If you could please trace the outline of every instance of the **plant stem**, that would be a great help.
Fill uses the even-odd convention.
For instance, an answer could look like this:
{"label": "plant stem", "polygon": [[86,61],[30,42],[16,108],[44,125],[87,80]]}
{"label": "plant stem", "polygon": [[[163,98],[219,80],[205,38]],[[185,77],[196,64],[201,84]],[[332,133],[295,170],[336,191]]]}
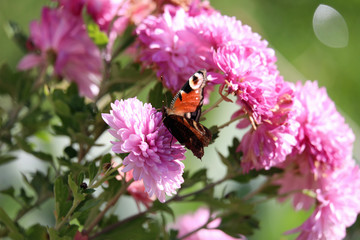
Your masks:
{"label": "plant stem", "polygon": [[75,211],[76,207],[82,202],[79,200],[74,200],[71,208],[66,215],[59,224],[56,224],[55,229],[57,231],[66,223],[71,216],[71,214]]}
{"label": "plant stem", "polygon": [[218,107],[219,104],[223,101],[225,100],[221,97],[214,103],[214,104],[203,112],[202,112],[201,116],[203,116],[215,108]]}
{"label": "plant stem", "polygon": [[241,115],[237,117],[232,119],[229,121],[219,126],[218,129],[222,129],[222,128],[226,127],[232,123],[240,119],[244,119],[242,118],[246,117],[246,115]]}

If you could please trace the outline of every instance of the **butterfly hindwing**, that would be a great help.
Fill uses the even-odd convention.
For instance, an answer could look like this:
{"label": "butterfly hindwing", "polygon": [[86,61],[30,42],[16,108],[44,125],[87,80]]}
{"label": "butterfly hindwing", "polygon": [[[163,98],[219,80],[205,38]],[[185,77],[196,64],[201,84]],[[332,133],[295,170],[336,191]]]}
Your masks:
{"label": "butterfly hindwing", "polygon": [[192,119],[189,119],[181,116],[173,115],[169,115],[164,118],[164,125],[168,128],[171,133],[179,142],[192,151],[195,156],[201,159],[204,154],[204,147],[208,146],[211,140],[212,135],[210,131],[205,127],[201,124]]}

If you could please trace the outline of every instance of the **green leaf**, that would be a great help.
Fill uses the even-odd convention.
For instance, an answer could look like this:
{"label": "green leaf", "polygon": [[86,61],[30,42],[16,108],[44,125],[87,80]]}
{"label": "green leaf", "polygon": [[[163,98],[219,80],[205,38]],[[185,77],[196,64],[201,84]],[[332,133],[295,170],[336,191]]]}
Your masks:
{"label": "green leaf", "polygon": [[57,231],[53,228],[48,228],[48,230],[47,230],[50,237],[50,240],[72,240],[73,238],[69,236],[60,236],[58,232],[59,231]]}
{"label": "green leaf", "polygon": [[79,173],[77,180],[78,185],[80,185],[84,182],[85,174],[86,173],[83,172]]}
{"label": "green leaf", "polygon": [[169,214],[173,217],[174,220],[175,218],[175,216],[173,211],[172,208],[171,208],[165,203],[161,203],[161,202],[157,200],[155,201],[154,201],[152,206],[151,209],[154,212],[160,211],[165,212]]}
{"label": "green leaf", "polygon": [[57,114],[61,116],[71,117],[72,116],[71,111],[67,104],[64,102],[60,100],[55,100],[54,103],[54,107]]}
{"label": "green leaf", "polygon": [[60,219],[65,216],[67,212],[70,208],[71,206],[67,200],[68,198],[68,189],[63,180],[61,177],[58,177],[55,181],[54,185],[55,203],[55,209],[57,214],[57,218]]}
{"label": "green leaf", "polygon": [[0,158],[0,165],[8,163],[16,159],[17,158],[11,155],[1,155]]}
{"label": "green leaf", "polygon": [[98,170],[98,168],[96,166],[95,162],[91,162],[89,166],[89,179],[91,183],[97,174]]}
{"label": "green leaf", "polygon": [[69,185],[74,197],[74,201],[80,201],[80,202],[84,200],[85,199],[85,195],[79,192],[78,189],[79,191],[79,186],[74,182],[72,178],[72,174],[70,173],[68,176],[68,185]]}
{"label": "green leaf", "polygon": [[89,36],[94,42],[97,46],[102,47],[106,46],[106,45],[108,42],[108,38],[106,34],[107,33],[102,32],[99,27],[98,24],[93,23],[89,23],[87,26],[87,29]]}
{"label": "green leaf", "polygon": [[1,193],[5,195],[7,195],[11,197],[15,198],[15,191],[14,187],[10,187],[8,188],[0,191],[0,193]]}
{"label": "green leaf", "polygon": [[23,235],[22,235],[17,227],[12,221],[11,219],[3,209],[3,208],[0,207],[0,222],[2,222],[6,227],[9,231],[10,232],[9,237],[13,238],[11,239],[20,240],[25,239]]}
{"label": "green leaf", "polygon": [[46,227],[40,225],[40,224],[36,224],[27,229],[26,233],[27,239],[45,240],[48,240],[48,235]]}
{"label": "green leaf", "polygon": [[219,137],[219,135],[220,132],[217,125],[212,126],[210,129],[209,129],[212,134],[211,144],[212,143]]}
{"label": "green leaf", "polygon": [[151,103],[154,108],[159,109],[160,109],[165,105],[164,102],[163,86],[161,82],[159,82],[149,91],[148,98],[148,102]]}
{"label": "green leaf", "polygon": [[91,199],[86,201],[85,202],[81,207],[80,207],[78,211],[80,211],[80,212],[88,210],[98,205],[102,202],[100,199]]}
{"label": "green leaf", "polygon": [[258,229],[259,227],[259,221],[254,218],[250,216],[246,216],[240,215],[235,212],[225,215],[221,215],[221,219],[222,219],[220,226],[217,228],[219,229],[230,235],[234,237],[238,237],[239,234],[247,235],[252,235],[254,231],[254,229]]}
{"label": "green leaf", "polygon": [[108,232],[98,236],[98,237],[94,238],[94,240],[104,240],[102,239],[111,240],[118,240],[121,235],[121,239],[136,240],[143,240],[156,239],[156,236],[154,236],[150,233],[149,229],[147,229],[143,227],[146,221],[150,219],[145,216],[141,216],[136,218],[127,220],[128,221],[124,221],[120,224]]}
{"label": "green leaf", "polygon": [[253,204],[248,203],[243,200],[239,198],[230,198],[226,204],[223,208],[224,211],[218,216],[223,220],[218,228],[222,230],[228,234],[235,237],[239,234],[249,235],[253,234],[254,229],[258,229],[259,225],[258,221],[252,216],[255,213]]}

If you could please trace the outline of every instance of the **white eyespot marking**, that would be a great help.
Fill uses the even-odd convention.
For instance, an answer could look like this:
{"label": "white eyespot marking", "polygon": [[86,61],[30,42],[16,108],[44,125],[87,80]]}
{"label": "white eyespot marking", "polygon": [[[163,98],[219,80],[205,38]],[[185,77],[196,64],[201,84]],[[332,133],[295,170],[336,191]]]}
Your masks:
{"label": "white eyespot marking", "polygon": [[193,89],[199,89],[202,85],[204,81],[204,77],[203,74],[196,72],[198,73],[196,73],[190,77],[189,82],[190,87]]}

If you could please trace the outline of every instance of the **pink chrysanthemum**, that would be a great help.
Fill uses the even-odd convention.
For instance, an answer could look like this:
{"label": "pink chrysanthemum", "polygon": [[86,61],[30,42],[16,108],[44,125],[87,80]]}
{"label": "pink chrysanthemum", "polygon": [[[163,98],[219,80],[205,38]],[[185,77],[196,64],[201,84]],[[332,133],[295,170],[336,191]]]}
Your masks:
{"label": "pink chrysanthemum", "polygon": [[212,60],[210,49],[211,46],[205,42],[200,40],[197,35],[186,30],[186,24],[190,16],[182,7],[165,6],[164,13],[157,17],[151,15],[141,23],[136,30],[141,48],[140,53],[140,58],[144,66],[151,66],[157,69],[157,77],[163,76],[165,86],[174,92],[178,91],[193,73],[200,69],[207,69],[208,71],[212,68],[211,64]]}
{"label": "pink chrysanthemum", "polygon": [[[297,144],[296,137],[299,125],[295,120],[296,107],[292,102],[293,93],[291,85],[278,78],[275,90],[277,94],[277,104],[264,115],[259,115],[260,123],[256,127],[256,129],[252,128],[245,134],[237,150],[243,152],[243,156],[241,164],[244,171],[247,172],[252,169],[268,169],[285,161],[287,155],[291,153],[292,149]],[[237,128],[242,128],[248,125],[249,120],[243,120],[238,124]],[[245,113],[243,109],[233,115],[234,118],[241,113]],[[251,118],[255,115],[253,114],[250,118]]]}
{"label": "pink chrysanthemum", "polygon": [[81,18],[77,17],[62,9],[56,9],[52,10],[48,8],[43,8],[40,22],[34,21],[30,24],[30,38],[34,45],[39,51],[39,53],[30,53],[23,58],[18,65],[18,69],[25,70],[38,66],[46,66],[53,63],[55,73],[77,83],[80,93],[88,97],[93,97],[98,94],[101,77],[102,63],[99,50],[88,36],[83,22]]}
{"label": "pink chrysanthemum", "polygon": [[[244,25],[238,20],[234,17],[230,17],[225,15],[222,15],[218,12],[213,11],[212,14],[200,14],[188,20],[187,30],[196,34],[204,41],[209,42],[213,49],[216,49],[229,43],[234,42],[238,42],[241,46],[254,47],[266,49],[267,43],[266,41],[262,40],[260,35],[256,33],[252,32],[251,27]],[[274,52],[271,48],[267,50]]]}
{"label": "pink chrysanthemum", "polygon": [[[197,229],[202,226],[207,222],[210,217],[210,211],[205,208],[200,208],[192,215],[190,214],[179,217],[176,222],[172,227],[178,230],[178,239]],[[212,221],[208,224],[202,229],[188,236],[183,240],[220,240],[218,239],[225,240],[243,240],[247,238],[234,238],[228,235],[222,231],[215,228],[220,225],[221,219],[217,218]]]}
{"label": "pink chrysanthemum", "polygon": [[288,233],[301,232],[297,239],[328,240],[336,240],[343,239],[346,234],[346,228],[352,225],[355,221],[357,216],[360,211],[360,171],[353,161],[351,160],[340,169],[335,170],[331,174],[320,179],[320,188],[316,190],[317,205],[313,213],[306,222],[305,222],[299,227]]}
{"label": "pink chrysanthemum", "polygon": [[[304,154],[293,156],[288,156],[287,160],[282,164],[277,167],[282,167],[285,171],[280,175],[275,175],[274,178],[275,179],[274,184],[279,186],[278,194],[282,196],[288,196],[291,194],[293,205],[296,210],[308,210],[315,204],[315,199],[307,194],[303,193],[304,190],[309,191],[314,191],[319,188],[320,185],[318,179],[315,178],[307,161],[308,157],[305,152]],[[278,200],[283,201],[287,199],[287,197],[283,197]]]}
{"label": "pink chrysanthemum", "polygon": [[116,153],[130,153],[123,161],[124,167],[123,172],[128,172],[133,170],[133,177],[135,181],[143,180],[146,191],[150,197],[154,194],[161,202],[165,202],[165,194],[170,195],[174,194],[176,189],[179,188],[183,180],[182,176],[184,165],[180,160],[186,159],[184,155],[185,150],[182,145],[174,143],[173,138],[162,122],[162,114],[149,104],[144,104],[136,98],[132,98],[126,100],[116,101],[111,105],[112,109],[109,114],[101,114],[104,120],[112,129],[108,130],[118,141],[112,143],[113,145],[112,150]]}
{"label": "pink chrysanthemum", "polygon": [[277,99],[276,84],[279,77],[274,62],[268,62],[269,58],[264,53],[263,49],[259,48],[242,46],[241,43],[232,43],[219,48],[214,53],[214,60],[220,70],[224,72],[224,77],[227,81],[228,89],[229,92],[235,92],[238,98],[238,102],[244,110],[253,116],[255,121],[259,122],[258,115],[267,115],[271,109],[275,106]]}
{"label": "pink chrysanthemum", "polygon": [[297,83],[296,98],[302,105],[302,109],[296,120],[300,123],[300,127],[298,137],[297,152],[300,153],[306,151],[309,157],[308,162],[315,174],[318,168],[321,174],[325,170],[320,168],[331,169],[342,166],[344,162],[348,161],[352,156],[352,150],[355,137],[352,131],[345,122],[343,117],[337,111],[334,103],[328,96],[325,88],[319,88],[317,82],[308,81],[302,86],[301,83]]}

